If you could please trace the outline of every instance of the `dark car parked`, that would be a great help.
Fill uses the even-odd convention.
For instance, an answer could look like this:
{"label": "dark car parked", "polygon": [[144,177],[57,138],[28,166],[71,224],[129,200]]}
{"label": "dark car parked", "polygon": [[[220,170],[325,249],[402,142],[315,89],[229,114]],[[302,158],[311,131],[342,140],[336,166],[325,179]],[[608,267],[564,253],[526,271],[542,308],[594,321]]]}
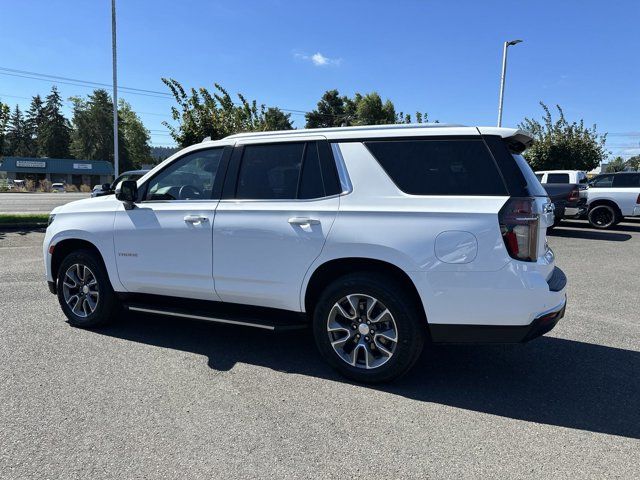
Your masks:
{"label": "dark car parked", "polygon": [[113,183],[107,183],[100,185],[96,185],[91,193],[91,197],[96,197],[113,194],[115,193],[115,187],[121,182],[125,180],[137,180],[150,171],[148,170],[133,170],[122,173]]}

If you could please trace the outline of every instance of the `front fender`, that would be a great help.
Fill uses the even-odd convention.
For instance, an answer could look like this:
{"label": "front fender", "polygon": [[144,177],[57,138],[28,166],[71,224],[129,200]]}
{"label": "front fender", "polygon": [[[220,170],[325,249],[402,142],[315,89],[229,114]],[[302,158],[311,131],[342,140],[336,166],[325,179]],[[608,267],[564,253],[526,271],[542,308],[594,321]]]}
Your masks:
{"label": "front fender", "polygon": [[[114,241],[113,227],[115,211],[98,213],[94,212],[90,214],[82,212],[70,213],[57,213],[54,221],[47,229],[43,246],[43,251],[47,281],[54,281],[54,273],[51,268],[52,256],[49,252],[50,248],[66,240],[80,240],[85,241],[93,245],[101,255],[113,288],[117,291],[126,291],[117,274]],[[81,224],[85,228],[77,228]]]}

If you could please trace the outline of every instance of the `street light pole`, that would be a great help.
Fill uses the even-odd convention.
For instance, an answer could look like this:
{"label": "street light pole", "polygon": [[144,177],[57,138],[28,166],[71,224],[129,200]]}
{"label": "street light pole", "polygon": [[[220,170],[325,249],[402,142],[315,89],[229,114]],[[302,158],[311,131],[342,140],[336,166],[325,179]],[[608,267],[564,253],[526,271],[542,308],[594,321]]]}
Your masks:
{"label": "street light pole", "polygon": [[500,91],[499,98],[498,117],[497,126],[501,128],[502,122],[503,102],[505,83],[506,74],[507,58],[507,51],[509,46],[518,44],[522,42],[522,40],[513,40],[504,42],[503,53],[502,69],[501,74]]}
{"label": "street light pole", "polygon": [[117,87],[117,64],[116,41],[116,9],[115,0],[111,0],[112,8],[112,57],[113,79],[113,125],[114,147],[114,179],[119,176],[119,158],[118,135],[118,110]]}

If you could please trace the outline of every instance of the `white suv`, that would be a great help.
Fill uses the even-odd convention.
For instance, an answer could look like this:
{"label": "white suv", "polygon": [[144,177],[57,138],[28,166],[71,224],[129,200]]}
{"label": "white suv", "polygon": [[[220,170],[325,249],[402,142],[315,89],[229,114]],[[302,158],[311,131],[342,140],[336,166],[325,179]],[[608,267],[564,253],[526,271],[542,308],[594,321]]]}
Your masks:
{"label": "white suv", "polygon": [[207,141],[180,151],[138,180],[123,182],[116,195],[77,201],[54,209],[43,244],[48,283],[72,326],[93,327],[114,318],[121,309],[257,327],[271,330],[311,325],[320,353],[332,366],[351,379],[369,382],[387,381],[407,371],[419,357],[424,342],[523,342],[548,332],[564,314],[566,277],[554,264],[554,256],[546,242],[546,227],[553,223],[553,211],[544,190],[520,154],[533,141],[521,130],[437,125],[338,128],[240,134],[217,141]]}

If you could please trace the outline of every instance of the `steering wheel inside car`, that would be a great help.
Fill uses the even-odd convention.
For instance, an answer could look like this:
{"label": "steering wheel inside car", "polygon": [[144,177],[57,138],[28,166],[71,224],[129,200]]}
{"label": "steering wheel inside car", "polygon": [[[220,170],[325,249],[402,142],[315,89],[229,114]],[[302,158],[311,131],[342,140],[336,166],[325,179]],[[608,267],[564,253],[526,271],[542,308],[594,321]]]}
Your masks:
{"label": "steering wheel inside car", "polygon": [[203,197],[203,192],[199,188],[192,185],[183,185],[180,189],[178,195],[179,199],[199,199]]}

